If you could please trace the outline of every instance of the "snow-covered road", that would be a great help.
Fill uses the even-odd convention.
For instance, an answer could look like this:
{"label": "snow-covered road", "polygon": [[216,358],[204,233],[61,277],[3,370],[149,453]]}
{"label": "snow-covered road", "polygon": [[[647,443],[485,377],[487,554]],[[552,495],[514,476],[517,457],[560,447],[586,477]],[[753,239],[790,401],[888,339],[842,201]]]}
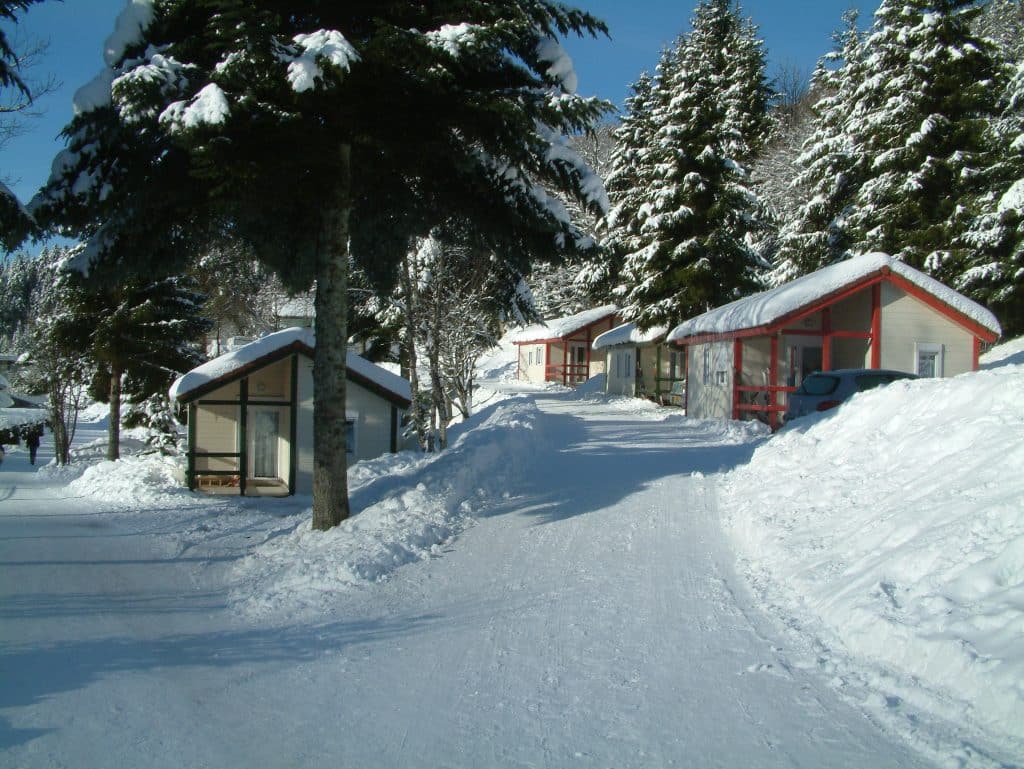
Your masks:
{"label": "snow-covered road", "polygon": [[652,409],[628,410],[604,399],[538,392],[544,439],[537,442],[524,476],[501,502],[432,558],[401,567],[386,581],[342,592],[330,614],[317,621],[251,621],[231,610],[229,595],[236,561],[281,527],[281,518],[238,506],[223,509],[216,532],[206,532],[204,504],[138,513],[103,511],[91,500],[61,498],[61,487],[43,488],[15,452],[0,469],[0,767],[816,767],[916,767],[929,765],[841,698],[817,668],[792,664],[809,652],[788,649],[772,619],[760,613],[733,567],[735,557],[720,527],[712,473],[748,459],[754,444],[730,425],[688,422]]}

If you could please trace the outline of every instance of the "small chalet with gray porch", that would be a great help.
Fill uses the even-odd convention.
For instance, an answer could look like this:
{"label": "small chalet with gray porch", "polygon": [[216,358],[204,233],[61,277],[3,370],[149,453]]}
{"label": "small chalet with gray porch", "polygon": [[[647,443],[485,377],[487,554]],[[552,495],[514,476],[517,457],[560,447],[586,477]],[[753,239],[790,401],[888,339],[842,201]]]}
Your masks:
{"label": "small chalet with gray porch", "polygon": [[685,393],[685,353],[680,347],[667,343],[667,327],[655,327],[643,332],[632,322],[627,322],[599,335],[592,344],[595,353],[605,356],[606,378],[606,392],[610,394],[649,398],[661,404],[682,406]]}
{"label": "small chalet with gray porch", "polygon": [[776,428],[786,407],[786,395],[800,385],[804,377],[816,371],[850,368],[894,369],[924,376],[947,377],[977,369],[982,343],[992,343],[1002,332],[993,313],[921,272],[883,253],[872,253],[834,264],[778,287],[725,305],[682,323],[669,333],[668,340],[687,349],[687,414],[699,418],[760,418]]}
{"label": "small chalet with gray porch", "polygon": [[593,356],[592,342],[599,335],[617,325],[616,317],[617,309],[614,305],[607,305],[569,316],[532,325],[513,335],[512,339],[518,350],[517,379],[535,383],[553,382],[575,387],[591,377],[604,372],[604,356]]}
{"label": "small chalet with gray porch", "polygon": [[[246,495],[312,494],[313,465],[313,376],[314,332],[308,328],[290,328],[272,334],[209,361],[179,378],[170,388],[170,399],[188,407],[187,481],[190,489]],[[408,381],[356,355],[347,354],[346,435],[349,461],[372,458],[407,447],[401,437],[401,421],[412,400]]]}

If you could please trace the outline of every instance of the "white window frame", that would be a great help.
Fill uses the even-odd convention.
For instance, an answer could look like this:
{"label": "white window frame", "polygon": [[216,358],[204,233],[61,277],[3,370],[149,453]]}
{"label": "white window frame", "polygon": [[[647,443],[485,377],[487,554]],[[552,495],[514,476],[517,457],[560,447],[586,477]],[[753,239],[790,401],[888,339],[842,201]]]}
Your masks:
{"label": "white window frame", "polygon": [[703,363],[702,382],[706,385],[711,383],[711,369],[712,365],[711,344],[705,344],[703,350]]}
{"label": "white window frame", "polygon": [[914,347],[914,359],[913,363],[914,373],[920,376],[920,358],[922,353],[927,354],[935,354],[935,369],[934,378],[940,378],[944,377],[944,345],[937,343],[931,343],[915,342]]}

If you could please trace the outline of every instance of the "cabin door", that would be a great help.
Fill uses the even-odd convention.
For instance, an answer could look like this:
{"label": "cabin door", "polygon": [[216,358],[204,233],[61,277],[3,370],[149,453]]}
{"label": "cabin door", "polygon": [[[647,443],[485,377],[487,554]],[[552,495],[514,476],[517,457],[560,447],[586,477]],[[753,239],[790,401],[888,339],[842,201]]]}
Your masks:
{"label": "cabin door", "polygon": [[272,408],[270,409],[253,409],[252,415],[251,463],[252,469],[252,478],[278,478],[278,452],[280,429],[280,409]]}
{"label": "cabin door", "polygon": [[811,374],[822,370],[823,362],[823,350],[821,345],[807,345],[797,344],[789,347],[789,368],[787,380],[789,386],[799,387],[805,378]]}
{"label": "cabin door", "polygon": [[589,374],[587,363],[587,348],[586,343],[570,342],[570,367],[568,371],[570,381],[575,383],[584,381],[588,378]]}

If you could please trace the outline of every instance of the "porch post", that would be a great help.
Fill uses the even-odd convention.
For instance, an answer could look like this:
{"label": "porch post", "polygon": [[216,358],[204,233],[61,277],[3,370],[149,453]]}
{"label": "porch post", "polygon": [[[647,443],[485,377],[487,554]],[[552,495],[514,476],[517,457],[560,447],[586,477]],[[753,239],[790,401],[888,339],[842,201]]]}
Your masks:
{"label": "porch post", "polygon": [[881,283],[875,283],[872,287],[872,307],[871,330],[871,357],[870,366],[873,370],[881,368]]}
{"label": "porch post", "polygon": [[[832,330],[831,315],[831,309],[825,306],[822,310],[822,371],[828,371],[832,369],[831,356]],[[773,336],[773,344],[776,342]]]}
{"label": "porch post", "polygon": [[240,381],[240,411],[239,434],[239,472],[240,476],[239,483],[240,496],[244,496],[246,491],[246,481],[248,469],[247,454],[247,419],[248,397],[248,377],[243,377]]}
{"label": "porch post", "polygon": [[[770,345],[769,387],[774,387],[778,385],[779,351],[779,340],[777,332],[770,337]],[[769,390],[767,401],[772,410],[769,413],[769,426],[774,432],[778,427],[778,415],[774,408],[777,404],[778,394],[776,390]]]}
{"label": "porch post", "polygon": [[288,487],[290,495],[294,495],[296,490],[297,438],[297,408],[298,402],[297,398],[298,378],[298,354],[293,354],[291,363],[290,400],[290,420],[289,441],[290,445],[289,458],[289,468]]}
{"label": "porch post", "polygon": [[542,383],[548,381],[548,371],[550,364],[551,342],[545,342],[544,365],[544,369],[542,375]]}
{"label": "porch post", "polygon": [[591,355],[592,329],[588,325],[586,333],[586,376],[584,380],[589,379],[591,360]]}
{"label": "porch post", "polygon": [[655,381],[655,394],[656,400],[659,405],[661,404],[661,381],[662,371],[661,360],[662,346],[659,342],[656,346],[656,358]]}
{"label": "porch post", "polygon": [[740,419],[740,394],[739,387],[741,382],[742,362],[742,339],[734,339],[734,371],[732,400],[733,402],[733,414],[732,418],[736,420]]}
{"label": "porch post", "polygon": [[187,430],[187,470],[186,474],[188,487],[190,491],[194,491],[197,487],[196,478],[196,429],[197,407],[195,401],[188,404],[187,419],[188,419]]}

